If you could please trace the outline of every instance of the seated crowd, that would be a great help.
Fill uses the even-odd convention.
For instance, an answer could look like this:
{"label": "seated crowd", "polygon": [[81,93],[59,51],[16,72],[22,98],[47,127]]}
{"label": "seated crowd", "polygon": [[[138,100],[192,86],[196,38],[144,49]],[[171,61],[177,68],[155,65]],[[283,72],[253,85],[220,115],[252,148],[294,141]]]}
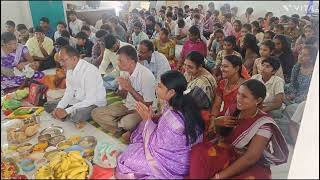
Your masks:
{"label": "seated crowd", "polygon": [[[288,158],[287,142],[294,145],[297,135],[319,47],[318,22],[307,16],[302,17],[298,15],[275,17],[271,11],[263,17],[255,17],[254,9],[250,7],[242,14],[238,16],[238,8],[225,4],[217,11],[214,4],[210,2],[206,12],[200,3],[195,9],[185,4],[184,8],[162,6],[160,10],[132,10],[127,21],[116,16],[105,15],[93,26],[77,18],[76,12],[69,12],[69,24],[58,22],[55,32],[48,18],[42,16],[38,26],[29,29],[23,24],[16,25],[10,20],[6,22],[6,32],[1,34],[1,89],[5,91],[19,87],[25,80],[24,76],[19,75],[15,72],[31,68],[34,72],[32,77],[51,88],[65,88],[64,96],[60,100],[47,102],[43,107],[57,119],[74,122],[76,127],[81,128],[91,119],[116,137],[125,139],[130,146],[118,157],[115,178],[197,178],[212,178],[216,179],[235,178],[256,178],[271,179],[270,166],[286,163]],[[110,104],[106,98],[108,92],[113,92],[123,98],[124,103]],[[45,75],[44,70],[56,68],[56,75]]]}

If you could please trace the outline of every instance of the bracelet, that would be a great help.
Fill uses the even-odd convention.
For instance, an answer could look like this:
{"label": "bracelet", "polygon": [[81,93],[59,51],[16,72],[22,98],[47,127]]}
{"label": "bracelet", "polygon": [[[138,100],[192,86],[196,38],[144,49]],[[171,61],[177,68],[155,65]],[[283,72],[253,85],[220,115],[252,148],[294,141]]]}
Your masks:
{"label": "bracelet", "polygon": [[216,173],[214,179],[220,179],[220,177],[219,173]]}

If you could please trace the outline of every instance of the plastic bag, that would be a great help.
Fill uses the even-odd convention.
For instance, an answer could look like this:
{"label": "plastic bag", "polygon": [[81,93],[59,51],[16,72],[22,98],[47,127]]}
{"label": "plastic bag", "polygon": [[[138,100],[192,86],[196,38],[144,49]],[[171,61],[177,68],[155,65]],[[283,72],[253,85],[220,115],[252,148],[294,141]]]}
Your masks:
{"label": "plastic bag", "polygon": [[115,168],[117,164],[117,156],[121,153],[121,149],[118,147],[105,141],[99,141],[96,147],[95,148],[93,162],[101,167],[106,168]]}
{"label": "plastic bag", "polygon": [[14,71],[14,75],[17,76],[27,76],[25,77],[30,78],[34,75],[35,71],[30,67],[30,63],[29,65],[28,63],[22,71],[18,70],[15,66]]}
{"label": "plastic bag", "polygon": [[4,99],[3,102],[3,108],[8,109],[6,110],[11,110],[11,111],[16,109],[20,107],[21,106],[21,102],[17,100],[13,99]]}
{"label": "plastic bag", "polygon": [[21,89],[15,91],[14,94],[13,98],[17,100],[19,100],[23,99],[29,95],[29,88],[25,88],[21,90]]}

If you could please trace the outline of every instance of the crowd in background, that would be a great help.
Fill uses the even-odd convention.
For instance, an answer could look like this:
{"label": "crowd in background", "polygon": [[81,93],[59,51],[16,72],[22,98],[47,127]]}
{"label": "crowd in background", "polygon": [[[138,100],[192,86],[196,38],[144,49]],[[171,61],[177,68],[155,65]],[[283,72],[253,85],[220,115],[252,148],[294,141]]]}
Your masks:
{"label": "crowd in background", "polygon": [[[245,12],[238,13],[238,8],[225,4],[218,10],[213,3],[209,3],[206,12],[201,4],[194,8],[188,6],[180,7],[163,6],[159,9],[139,10],[133,9],[126,20],[105,14],[93,26],[77,18],[77,13],[73,11],[68,13],[68,25],[61,20],[56,27],[52,27],[48,18],[42,17],[39,21],[39,26],[28,28],[23,24],[16,24],[8,19],[6,23],[6,31],[1,36],[1,89],[12,88],[21,85],[23,78],[15,76],[14,69],[22,70],[29,66],[35,71],[34,78],[39,79],[51,88],[66,88],[66,71],[62,68],[58,53],[61,48],[67,45],[74,47],[81,58],[94,65],[103,77],[103,85],[106,90],[115,91],[126,84],[117,78],[124,76],[124,71],[130,72],[130,65],[119,64],[122,52],[138,63],[140,74],[136,74],[137,79],[130,79],[134,87],[141,96],[144,103],[149,106],[165,106],[162,102],[153,100],[157,82],[167,87],[171,86],[169,80],[182,80],[177,71],[183,74],[187,84],[184,90],[190,90],[193,100],[201,111],[201,116],[204,122],[203,131],[205,135],[218,131],[215,126],[234,127],[231,117],[233,105],[238,103],[238,107],[258,109],[253,115],[261,118],[265,112],[276,122],[258,128],[258,134],[273,142],[272,137],[282,133],[288,143],[294,144],[296,139],[319,47],[319,38],[318,19],[308,16],[290,15],[274,16],[272,12],[266,13],[264,17],[256,17],[253,8],[248,7]],[[176,172],[161,172],[164,177],[178,178],[187,174],[193,178],[207,178],[213,175],[217,178],[236,177],[247,177],[236,173],[241,165],[248,167],[257,162],[245,163],[238,162],[226,169],[209,162],[220,162],[229,163],[229,159],[224,159],[226,155],[220,150],[223,146],[214,148],[218,151],[209,153],[210,159],[204,160],[196,157],[203,157],[205,146],[192,149],[190,171],[183,166],[174,168]],[[139,110],[132,112],[135,108],[133,98],[137,101],[137,95],[129,94],[125,106],[108,106],[92,108],[92,118],[104,128],[114,132],[120,136],[127,133],[132,134],[136,128],[140,128],[139,122],[144,118],[142,114],[144,106]],[[57,68],[55,75],[44,75],[43,70]],[[187,128],[190,134],[191,142],[195,143],[197,133]],[[116,118],[122,119],[117,125],[120,129],[109,128]],[[183,106],[178,99],[175,105],[171,100],[170,105],[179,110]],[[119,174],[129,171],[125,165],[120,165]],[[260,166],[250,172],[258,172],[266,175],[265,169],[261,170]],[[127,154],[121,157],[124,161],[137,154]],[[199,169],[204,162],[208,163],[207,168]],[[275,127],[279,127],[281,132],[274,131]],[[184,116],[188,116],[185,110],[181,110]],[[282,159],[276,159],[274,163],[280,163]],[[143,169],[147,174],[153,170]],[[158,98],[166,99],[162,93]],[[165,121],[170,122],[170,114]],[[216,159],[214,153],[221,155]],[[226,133],[222,127],[221,134]],[[252,78],[258,81],[247,81]],[[243,98],[240,105],[238,101]],[[230,138],[227,143],[234,140]]]}

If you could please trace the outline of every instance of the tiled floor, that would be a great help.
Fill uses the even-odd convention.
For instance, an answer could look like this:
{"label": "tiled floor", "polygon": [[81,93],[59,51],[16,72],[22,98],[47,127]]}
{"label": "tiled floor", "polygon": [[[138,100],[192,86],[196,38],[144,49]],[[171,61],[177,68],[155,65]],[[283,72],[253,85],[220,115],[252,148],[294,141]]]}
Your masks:
{"label": "tiled floor", "polygon": [[[51,125],[55,125],[63,127],[65,130],[65,134],[67,137],[71,135],[76,134],[83,136],[89,135],[94,136],[98,139],[101,140],[105,140],[110,142],[118,146],[122,149],[126,149],[126,146],[116,139],[106,134],[101,131],[96,129],[95,127],[88,123],[83,129],[79,130],[74,127],[72,123],[55,120],[48,114],[44,112],[41,116],[41,129],[43,129]],[[293,147],[289,145],[289,151],[290,151],[288,163],[278,166],[274,166],[271,168],[272,172],[272,178],[275,179],[287,179],[288,174],[293,152]],[[6,137],[4,133],[4,129],[3,129],[1,137],[1,142],[5,144],[6,144]]]}
{"label": "tiled floor", "polygon": [[280,166],[275,166],[271,167],[272,173],[272,179],[287,179],[287,177],[288,175],[291,162],[293,153],[293,146],[289,145],[288,144],[289,150],[289,155],[288,162],[286,164],[278,165]]}

